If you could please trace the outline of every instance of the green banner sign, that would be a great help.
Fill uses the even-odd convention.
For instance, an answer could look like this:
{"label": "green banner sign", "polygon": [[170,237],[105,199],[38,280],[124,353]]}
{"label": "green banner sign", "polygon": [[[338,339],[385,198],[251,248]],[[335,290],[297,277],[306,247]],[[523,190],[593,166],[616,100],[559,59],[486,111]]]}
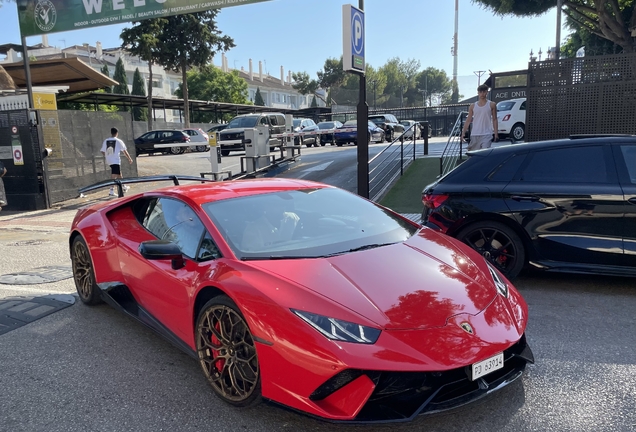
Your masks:
{"label": "green banner sign", "polygon": [[22,37],[74,30],[133,21],[140,21],[144,19],[198,12],[207,10],[260,2],[270,0],[17,0],[20,29]]}

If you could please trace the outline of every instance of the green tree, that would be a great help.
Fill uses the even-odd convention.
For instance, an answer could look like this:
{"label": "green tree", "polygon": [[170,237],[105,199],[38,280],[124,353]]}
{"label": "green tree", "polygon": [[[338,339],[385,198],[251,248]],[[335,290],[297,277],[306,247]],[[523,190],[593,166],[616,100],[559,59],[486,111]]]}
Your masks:
{"label": "green tree", "polygon": [[[191,99],[196,100],[210,101],[241,104],[251,104],[248,95],[248,86],[246,81],[240,77],[238,71],[224,72],[219,68],[209,65],[199,68],[195,68],[187,72],[187,85]],[[199,122],[210,122],[214,117],[214,113],[197,112],[192,114],[192,121]],[[179,97],[183,97],[183,85],[179,85],[174,94]]]}
{"label": "green tree", "polygon": [[254,104],[258,106],[265,106],[265,103],[259,88],[258,86],[256,92],[255,97]]}
{"label": "green tree", "polygon": [[[133,77],[132,89],[131,94],[141,96],[146,96],[145,87],[145,83],[143,78],[138,68],[136,68]],[[147,121],[148,113],[147,108],[143,107],[133,107],[133,120],[138,121]]]}
{"label": "green tree", "polygon": [[[110,78],[110,74],[109,69],[107,64],[104,64],[104,65],[101,70],[101,73]],[[112,87],[109,86],[104,89],[105,94],[106,93],[112,93]]]}
{"label": "green tree", "polygon": [[317,71],[318,82],[319,86],[325,89],[340,86],[346,79],[347,74],[343,69],[343,61],[341,56],[340,59],[330,58],[326,60],[322,71]]}
{"label": "green tree", "polygon": [[221,35],[216,25],[215,18],[219,12],[218,8],[206,11],[167,17],[166,22],[158,36],[158,43],[157,62],[166,68],[182,74],[182,92],[184,104],[184,119],[186,127],[190,127],[189,96],[187,78],[187,69],[197,66],[202,67],[210,62],[214,54],[219,51],[226,51],[235,46],[233,39],[228,36]]}
{"label": "green tree", "polygon": [[[583,30],[618,45],[626,52],[636,52],[636,39],[632,37],[632,32],[636,27],[636,10],[634,6],[635,0],[563,0],[563,12],[567,17],[568,25],[576,32]],[[553,8],[557,5],[557,0],[472,0],[475,2],[492,11],[497,15],[534,16],[540,15]]]}
{"label": "green tree", "polygon": [[[131,23],[134,25],[130,28],[124,28],[119,36],[122,40],[122,47],[132,54],[137,56],[148,64],[148,85],[147,89],[148,99],[148,112],[152,113],[153,93],[153,73],[152,66],[157,60],[159,50],[158,45],[159,41],[158,37],[163,27],[167,21],[163,18],[156,18]],[[148,130],[152,130],[152,115],[147,116]]]}
{"label": "green tree", "polygon": [[452,84],[451,80],[445,71],[443,70],[432,67],[428,67],[423,71],[419,73],[416,79],[417,86],[419,90],[423,90],[425,92],[427,100],[427,106],[432,106],[433,97],[440,98],[441,100],[450,99],[450,95],[448,98],[446,96],[452,93]]}
{"label": "green tree", "polygon": [[309,75],[305,72],[295,72],[291,74],[294,81],[292,87],[300,93],[304,95],[310,94],[314,95],[319,86],[318,80],[311,79]]}
{"label": "green tree", "polygon": [[127,95],[131,93],[128,88],[127,76],[124,67],[122,58],[120,57],[116,63],[113,79],[119,83],[113,87],[113,94]]}

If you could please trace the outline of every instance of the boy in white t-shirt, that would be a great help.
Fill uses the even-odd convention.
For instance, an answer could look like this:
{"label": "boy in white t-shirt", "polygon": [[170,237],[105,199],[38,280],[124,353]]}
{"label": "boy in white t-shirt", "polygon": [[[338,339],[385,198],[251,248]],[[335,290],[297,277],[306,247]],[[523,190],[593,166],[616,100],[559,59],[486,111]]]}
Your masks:
{"label": "boy in white t-shirt", "polygon": [[[111,178],[114,179],[123,178],[121,171],[121,162],[120,153],[123,152],[128,159],[130,164],[133,163],[132,159],[127,150],[126,146],[122,140],[118,138],[118,129],[114,127],[111,130],[111,137],[104,140],[100,151],[105,155],[106,162],[111,168]],[[112,186],[109,193],[110,196],[115,196],[116,194]],[[124,185],[123,187],[124,191],[129,190],[128,186]]]}

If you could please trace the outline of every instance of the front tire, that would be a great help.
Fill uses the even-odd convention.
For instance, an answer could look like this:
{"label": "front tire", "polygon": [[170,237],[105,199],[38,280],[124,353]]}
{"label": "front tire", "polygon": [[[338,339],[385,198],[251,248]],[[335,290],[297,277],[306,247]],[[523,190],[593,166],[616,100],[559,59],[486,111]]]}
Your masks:
{"label": "front tire", "polygon": [[181,147],[170,147],[170,153],[174,155],[178,155],[184,153],[185,151],[185,149]]}
{"label": "front tire", "polygon": [[195,147],[198,152],[205,152],[209,150],[209,147],[205,145],[199,145]]}
{"label": "front tire", "polygon": [[71,255],[73,275],[77,292],[81,301],[85,304],[90,305],[95,305],[101,303],[100,290],[96,283],[93,264],[88,247],[84,239],[79,235],[73,239],[71,250]]}
{"label": "front tire", "polygon": [[515,278],[521,271],[525,264],[525,251],[523,243],[520,237],[515,233],[513,229],[502,223],[493,221],[482,221],[471,224],[459,231],[456,238],[465,243],[480,254],[492,264],[509,279]]}
{"label": "front tire", "polygon": [[260,369],[254,340],[250,330],[241,312],[231,299],[224,295],[213,298],[204,305],[199,314],[196,326],[196,346],[200,364],[204,373],[218,397],[232,405],[242,407],[253,405],[261,401],[261,384]]}
{"label": "front tire", "polygon": [[388,142],[392,142],[393,140],[393,131],[391,129],[387,129],[386,134],[385,132],[386,141]]}

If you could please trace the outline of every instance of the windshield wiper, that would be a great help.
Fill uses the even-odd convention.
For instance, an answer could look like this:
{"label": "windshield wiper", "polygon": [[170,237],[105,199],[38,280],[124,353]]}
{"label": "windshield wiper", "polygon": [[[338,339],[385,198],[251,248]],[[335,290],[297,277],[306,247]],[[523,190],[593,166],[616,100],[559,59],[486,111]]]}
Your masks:
{"label": "windshield wiper", "polygon": [[355,248],[330,254],[323,256],[324,257],[329,257],[336,256],[344,254],[349,253],[376,248],[391,245],[395,243],[379,243],[377,244],[371,244],[365,245]]}

